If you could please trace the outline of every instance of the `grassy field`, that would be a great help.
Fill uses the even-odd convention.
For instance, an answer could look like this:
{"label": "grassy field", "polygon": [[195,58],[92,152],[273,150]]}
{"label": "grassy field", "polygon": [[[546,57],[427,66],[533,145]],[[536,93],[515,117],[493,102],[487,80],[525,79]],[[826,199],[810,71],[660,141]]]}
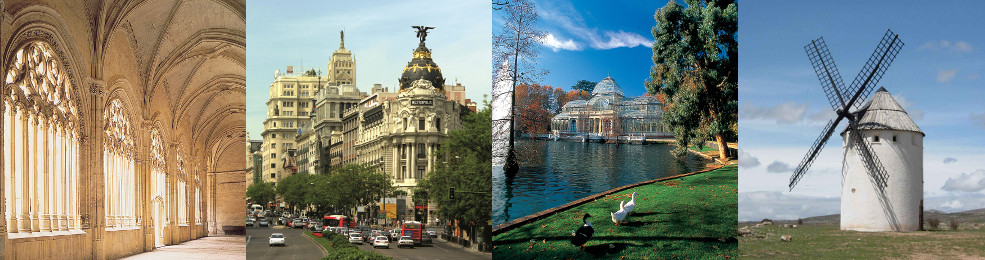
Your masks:
{"label": "grassy field", "polygon": [[[677,258],[688,259],[729,258],[737,255],[737,167],[733,165],[708,172],[633,188],[612,194],[513,229],[495,236],[493,253],[497,259],[587,259],[610,258],[643,259],[668,259]],[[581,226],[581,217],[587,212],[593,216],[589,220],[596,229],[593,238],[587,243],[584,251],[570,244],[573,230]],[[638,192],[636,210],[617,227],[611,221],[610,212],[616,211],[620,200],[628,201],[633,190]]]}
{"label": "grassy field", "polygon": [[[838,224],[808,224],[793,228],[784,228],[777,225],[768,225],[758,229],[752,229],[755,235],[739,237],[739,256],[744,258],[825,259],[981,259],[985,254],[985,230],[961,230],[902,232],[869,232],[841,231]],[[792,235],[792,242],[780,241],[780,235]]]}

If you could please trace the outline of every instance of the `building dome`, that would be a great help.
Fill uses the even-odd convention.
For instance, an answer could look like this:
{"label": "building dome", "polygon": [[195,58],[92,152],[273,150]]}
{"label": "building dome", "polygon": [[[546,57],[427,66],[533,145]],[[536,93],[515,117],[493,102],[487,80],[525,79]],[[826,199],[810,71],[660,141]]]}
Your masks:
{"label": "building dome", "polygon": [[611,76],[608,76],[600,82],[596,84],[592,93],[593,96],[600,95],[616,95],[620,97],[624,97],[623,91],[619,85],[615,83]]}
{"label": "building dome", "polygon": [[414,52],[413,58],[406,66],[403,71],[403,73],[399,80],[401,91],[411,87],[411,83],[416,80],[422,79],[430,81],[433,87],[442,92],[445,80],[442,76],[440,69],[433,61],[431,58],[431,53],[422,42]]}

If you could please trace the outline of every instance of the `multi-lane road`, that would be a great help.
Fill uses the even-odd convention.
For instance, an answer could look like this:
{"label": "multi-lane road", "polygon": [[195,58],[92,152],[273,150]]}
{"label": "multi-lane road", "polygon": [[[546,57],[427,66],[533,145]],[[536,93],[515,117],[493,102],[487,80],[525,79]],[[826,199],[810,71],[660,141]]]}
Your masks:
{"label": "multi-lane road", "polygon": [[[321,246],[305,235],[306,230],[300,229],[287,229],[282,226],[276,227],[247,227],[247,259],[319,259],[324,256],[325,252]],[[364,243],[356,246],[362,250],[379,252],[396,260],[440,259],[492,259],[490,254],[478,254],[436,238],[433,245],[428,245],[411,248],[398,248],[396,242],[390,242],[390,248],[375,248],[369,243]],[[273,233],[283,233],[286,238],[286,246],[269,246],[269,236]]]}

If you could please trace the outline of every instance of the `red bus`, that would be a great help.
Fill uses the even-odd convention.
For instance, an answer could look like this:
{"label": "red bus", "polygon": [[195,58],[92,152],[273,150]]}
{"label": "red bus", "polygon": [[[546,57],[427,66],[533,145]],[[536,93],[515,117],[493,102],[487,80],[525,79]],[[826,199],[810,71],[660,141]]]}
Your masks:
{"label": "red bus", "polygon": [[323,228],[332,227],[350,227],[349,223],[345,221],[352,221],[343,215],[327,215],[323,218],[322,225],[323,223]]}
{"label": "red bus", "polygon": [[402,226],[402,236],[410,236],[414,242],[415,245],[421,245],[421,237],[424,229],[425,229],[424,225],[420,222],[414,221],[405,221]]}

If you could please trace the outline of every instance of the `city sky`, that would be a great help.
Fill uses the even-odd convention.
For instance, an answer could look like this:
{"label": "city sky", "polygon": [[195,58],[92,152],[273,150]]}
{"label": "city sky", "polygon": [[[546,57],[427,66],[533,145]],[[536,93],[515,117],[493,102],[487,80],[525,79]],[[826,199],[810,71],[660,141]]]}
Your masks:
{"label": "city sky", "polygon": [[287,66],[292,65],[296,72],[313,68],[325,71],[331,54],[339,48],[339,31],[345,30],[345,47],[352,52],[356,62],[356,84],[361,91],[368,92],[375,83],[394,91],[399,88],[398,80],[419,41],[412,26],[421,25],[436,27],[429,31],[426,43],[448,84],[462,83],[466,88],[466,96],[481,105],[484,96],[491,92],[491,28],[488,22],[491,18],[490,3],[481,1],[429,1],[425,4],[417,1],[396,2],[388,1],[293,1],[287,2],[250,0],[248,4],[247,20],[247,130],[255,141],[261,139],[262,123],[266,116],[266,103],[275,70],[285,71]]}
{"label": "city sky", "polygon": [[929,4],[925,1],[891,4],[884,2],[833,1],[815,2],[768,1],[747,1],[740,5],[739,33],[740,51],[740,173],[739,221],[759,220],[764,218],[789,219],[839,213],[841,182],[841,136],[834,135],[799,185],[790,193],[787,187],[790,175],[822,130],[824,124],[834,116],[803,48],[810,41],[823,36],[846,85],[852,81],[888,28],[897,33],[905,45],[876,88],[883,86],[895,97],[926,135],[924,142],[924,188],[925,208],[953,212],[985,207],[985,168],[980,161],[985,155],[985,104],[981,99],[985,92],[981,87],[985,68],[985,35],[979,33],[985,24],[980,15],[985,3],[973,1],[940,1]]}
{"label": "city sky", "polygon": [[[656,9],[665,6],[666,1],[621,1],[616,4],[605,1],[554,1],[534,0],[540,20],[539,27],[549,35],[544,41],[538,60],[539,68],[549,70],[549,74],[542,78],[541,84],[554,86],[569,90],[578,80],[600,81],[610,73],[615,80],[623,89],[626,96],[639,96],[646,93],[644,82],[649,76],[650,68],[653,64],[651,47],[653,40],[651,30],[655,23],[654,16]],[[499,13],[493,15],[493,29],[498,33],[503,22]]]}

